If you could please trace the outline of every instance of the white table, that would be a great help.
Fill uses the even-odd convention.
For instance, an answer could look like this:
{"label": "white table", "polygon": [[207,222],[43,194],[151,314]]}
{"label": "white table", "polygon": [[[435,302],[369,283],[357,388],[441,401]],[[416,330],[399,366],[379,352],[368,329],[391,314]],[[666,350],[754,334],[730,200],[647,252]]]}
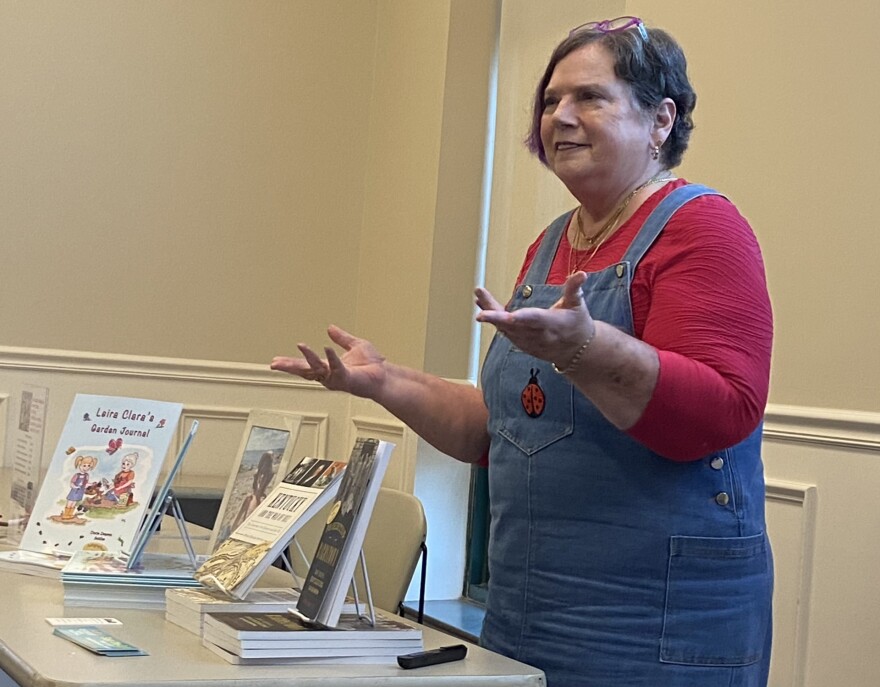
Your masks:
{"label": "white table", "polygon": [[[61,581],[0,571],[0,669],[17,684],[35,687],[87,687],[131,685],[138,687],[194,687],[205,685],[224,687],[313,687],[348,686],[424,687],[543,686],[545,682],[542,671],[469,644],[467,658],[462,661],[407,671],[388,665],[290,666],[237,666],[228,663],[202,646],[197,636],[165,620],[163,611],[64,607]],[[45,618],[59,616],[109,616],[119,618],[124,624],[110,629],[114,635],[149,652],[147,657],[101,658],[53,634]],[[433,648],[462,641],[430,628],[423,628],[425,648]]]}

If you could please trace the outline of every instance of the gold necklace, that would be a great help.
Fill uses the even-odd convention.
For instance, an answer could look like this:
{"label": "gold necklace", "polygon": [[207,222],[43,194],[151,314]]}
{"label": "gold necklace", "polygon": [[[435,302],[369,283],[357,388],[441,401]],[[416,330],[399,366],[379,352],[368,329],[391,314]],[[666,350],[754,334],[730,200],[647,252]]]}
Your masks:
{"label": "gold necklace", "polygon": [[579,271],[594,257],[605,241],[613,232],[620,218],[633,197],[640,191],[652,184],[673,179],[672,174],[667,170],[663,170],[635,188],[624,198],[598,232],[589,237],[584,232],[581,214],[583,206],[579,207],[576,213],[577,241],[579,244],[581,236],[586,243],[586,249],[593,249],[588,256],[582,263],[578,260],[573,260],[573,255],[575,250],[574,245],[570,242],[569,263],[569,274]]}

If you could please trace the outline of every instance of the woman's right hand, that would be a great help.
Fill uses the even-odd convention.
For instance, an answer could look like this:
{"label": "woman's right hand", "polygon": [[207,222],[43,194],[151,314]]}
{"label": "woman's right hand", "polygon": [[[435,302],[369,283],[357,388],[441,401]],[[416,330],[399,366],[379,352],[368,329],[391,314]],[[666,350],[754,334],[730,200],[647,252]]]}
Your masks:
{"label": "woman's right hand", "polygon": [[347,392],[357,396],[375,398],[376,393],[385,379],[385,357],[381,355],[369,341],[355,337],[337,326],[331,325],[328,329],[329,338],[345,352],[340,357],[332,347],[324,347],[326,358],[322,358],[306,345],[301,343],[296,345],[304,357],[293,357],[275,356],[270,365],[270,369],[282,371],[310,380],[317,381],[329,389]]}

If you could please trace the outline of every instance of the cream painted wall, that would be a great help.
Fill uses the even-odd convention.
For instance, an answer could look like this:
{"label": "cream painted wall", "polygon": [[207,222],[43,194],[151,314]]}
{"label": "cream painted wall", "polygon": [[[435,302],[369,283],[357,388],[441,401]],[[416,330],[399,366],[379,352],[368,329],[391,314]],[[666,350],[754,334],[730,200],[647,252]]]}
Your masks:
{"label": "cream painted wall", "polygon": [[880,53],[874,29],[880,19],[880,5],[872,0],[857,0],[846,5],[846,15],[854,18],[843,32],[828,30],[834,21],[829,4],[815,0],[792,3],[754,0],[709,3],[661,2],[628,2],[633,11],[641,11],[676,33],[687,47],[700,100],[692,155],[688,155],[685,173],[726,190],[751,220],[764,250],[774,307],[776,328],[771,398],[773,402],[880,411],[880,357],[875,352],[880,333],[880,310],[876,296],[880,288],[880,273],[875,266],[880,243],[875,218],[880,211],[873,170],[880,153],[880,140],[874,133],[880,94],[876,76],[880,68]]}
{"label": "cream painted wall", "polygon": [[[0,237],[5,249],[1,345],[263,363],[300,340],[323,346],[330,321],[368,336],[396,360],[421,367],[425,361],[429,293],[448,282],[470,291],[475,270],[487,97],[487,64],[494,40],[493,2],[381,0],[290,1],[192,0],[62,2],[39,0],[26,3],[0,3]],[[435,347],[432,366],[438,373],[465,376],[471,309],[461,303],[446,315],[457,344]],[[445,228],[438,260],[433,257],[438,212],[449,211],[448,187],[457,188],[459,221]],[[472,59],[446,53],[451,36],[460,45],[464,36]],[[462,89],[478,93],[462,120],[458,106]]]}

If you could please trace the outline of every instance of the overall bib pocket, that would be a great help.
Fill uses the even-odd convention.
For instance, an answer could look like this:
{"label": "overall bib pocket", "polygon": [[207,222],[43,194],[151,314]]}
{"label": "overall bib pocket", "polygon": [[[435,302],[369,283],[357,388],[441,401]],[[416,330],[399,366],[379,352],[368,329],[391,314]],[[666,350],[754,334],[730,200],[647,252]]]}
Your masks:
{"label": "overall bib pocket", "polygon": [[510,345],[500,369],[502,396],[496,400],[504,406],[497,429],[498,433],[526,454],[530,456],[545,447],[571,434],[573,430],[573,387],[546,362],[533,357]]}
{"label": "overall bib pocket", "polygon": [[753,664],[762,657],[769,620],[772,591],[772,564],[765,533],[744,537],[703,537],[671,536],[666,599],[660,650],[660,662],[709,666],[739,666]]}

